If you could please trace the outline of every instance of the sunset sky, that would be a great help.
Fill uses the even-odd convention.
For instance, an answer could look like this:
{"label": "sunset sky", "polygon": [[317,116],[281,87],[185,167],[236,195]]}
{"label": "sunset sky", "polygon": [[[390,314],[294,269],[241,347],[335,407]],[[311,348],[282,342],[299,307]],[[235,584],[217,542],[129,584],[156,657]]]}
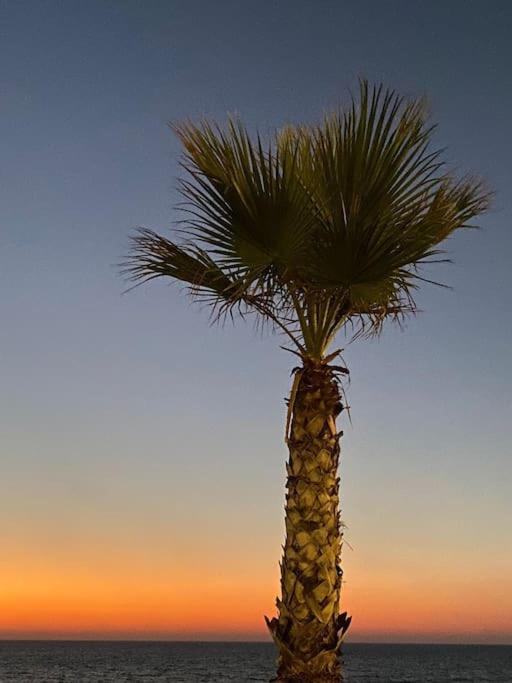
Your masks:
{"label": "sunset sky", "polygon": [[181,296],[180,287],[156,283],[125,295],[116,265],[127,251],[127,235],[138,224],[166,231],[175,224],[179,146],[166,126],[167,121],[207,116],[222,122],[231,111],[264,133],[289,122],[313,121],[345,100],[361,74],[407,94],[428,95],[439,142],[460,171],[480,173],[497,192],[493,210],[481,219],[482,230],[458,234],[448,245],[456,264],[430,272],[454,287],[449,291],[427,286],[417,297],[422,313],[402,331],[391,326],[379,341],[349,344],[344,351],[352,379],[348,392],[353,424],[342,424],[342,516],[346,524],[344,608],[354,615],[351,641],[512,642],[512,348],[511,79],[512,2],[297,0],[23,2],[0,0],[0,380],[0,638],[90,638],[267,639],[262,614],[274,615],[283,537],[285,397],[289,390],[292,357],[280,349],[281,339],[256,333],[249,324],[210,328],[207,313]]}

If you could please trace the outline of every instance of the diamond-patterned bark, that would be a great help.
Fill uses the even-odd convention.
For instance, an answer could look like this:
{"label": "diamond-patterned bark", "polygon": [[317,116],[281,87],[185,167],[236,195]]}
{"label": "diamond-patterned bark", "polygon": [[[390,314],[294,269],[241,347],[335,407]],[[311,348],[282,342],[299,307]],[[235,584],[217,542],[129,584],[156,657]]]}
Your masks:
{"label": "diamond-patterned bark", "polygon": [[300,375],[294,399],[288,444],[290,456],[287,464],[286,535],[281,571],[281,599],[277,600],[278,618],[266,621],[279,650],[278,682],[284,683],[301,681],[311,683],[332,683],[341,679],[339,655],[342,637],[350,622],[345,613],[340,616],[339,609],[342,571],[340,565],[342,539],[339,508],[339,478],[337,474],[340,449],[335,420],[342,408],[338,384],[332,369],[320,363],[305,361],[304,366],[297,371]]}

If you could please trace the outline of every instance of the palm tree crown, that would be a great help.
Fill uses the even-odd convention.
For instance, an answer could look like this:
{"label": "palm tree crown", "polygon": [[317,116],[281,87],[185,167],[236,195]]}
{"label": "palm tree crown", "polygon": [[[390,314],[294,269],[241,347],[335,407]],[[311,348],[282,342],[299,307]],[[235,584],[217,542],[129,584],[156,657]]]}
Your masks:
{"label": "palm tree crown", "polygon": [[183,145],[186,177],[179,182],[187,217],[180,231],[183,238],[179,244],[144,228],[134,236],[126,271],[135,283],[163,276],[186,282],[191,292],[211,303],[215,316],[255,313],[288,335],[304,356],[321,360],[336,332],[348,324],[358,333],[378,332],[386,318],[400,319],[415,310],[414,290],[423,279],[418,268],[423,264],[440,260],[440,244],[457,229],[469,227],[471,220],[488,207],[489,195],[478,180],[454,178],[446,169],[441,150],[431,150],[433,126],[428,123],[422,101],[409,101],[382,87],[371,87],[362,80],[359,95],[346,110],[329,115],[318,125],[286,127],[264,142],[258,134],[252,139],[242,123],[231,119],[225,130],[208,122],[173,126]]}

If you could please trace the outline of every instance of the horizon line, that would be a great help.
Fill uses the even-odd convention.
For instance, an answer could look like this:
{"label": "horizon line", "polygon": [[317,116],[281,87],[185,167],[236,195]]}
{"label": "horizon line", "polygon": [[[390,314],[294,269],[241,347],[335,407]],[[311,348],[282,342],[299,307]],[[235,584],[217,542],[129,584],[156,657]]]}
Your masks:
{"label": "horizon line", "polygon": [[[156,643],[201,644],[252,644],[273,645],[272,640],[238,640],[228,639],[220,640],[188,639],[136,638],[63,638],[59,637],[49,638],[24,638],[0,637],[0,642],[43,643],[51,642],[74,643]],[[344,642],[344,645],[384,645],[399,646],[404,645],[427,646],[459,646],[463,647],[480,646],[512,647],[512,642],[487,642],[483,641],[467,642],[433,641],[416,641],[412,640],[397,641],[356,640]]]}

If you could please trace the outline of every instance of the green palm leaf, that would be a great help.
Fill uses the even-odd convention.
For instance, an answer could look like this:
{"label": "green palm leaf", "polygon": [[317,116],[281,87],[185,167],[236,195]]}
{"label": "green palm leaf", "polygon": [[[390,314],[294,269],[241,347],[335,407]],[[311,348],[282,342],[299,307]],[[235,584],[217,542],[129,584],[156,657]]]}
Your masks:
{"label": "green palm leaf", "polygon": [[260,136],[251,137],[240,121],[230,120],[225,129],[205,121],[198,125],[187,123],[173,126],[185,149],[182,165],[187,175],[180,182],[186,216],[179,230],[184,242],[179,245],[146,229],[134,237],[134,250],[125,268],[135,282],[164,276],[188,283],[190,290],[204,297],[218,314],[254,312],[288,334],[305,354],[321,358],[336,332],[347,324],[367,333],[378,332],[386,318],[400,318],[415,311],[414,290],[424,279],[419,268],[443,254],[441,243],[457,229],[469,227],[471,220],[489,206],[489,194],[477,180],[454,178],[445,168],[441,150],[432,149],[433,126],[428,123],[422,101],[407,101],[381,86],[372,87],[362,80],[358,98],[354,98],[347,109],[328,116],[318,125],[287,127],[264,142]]}

